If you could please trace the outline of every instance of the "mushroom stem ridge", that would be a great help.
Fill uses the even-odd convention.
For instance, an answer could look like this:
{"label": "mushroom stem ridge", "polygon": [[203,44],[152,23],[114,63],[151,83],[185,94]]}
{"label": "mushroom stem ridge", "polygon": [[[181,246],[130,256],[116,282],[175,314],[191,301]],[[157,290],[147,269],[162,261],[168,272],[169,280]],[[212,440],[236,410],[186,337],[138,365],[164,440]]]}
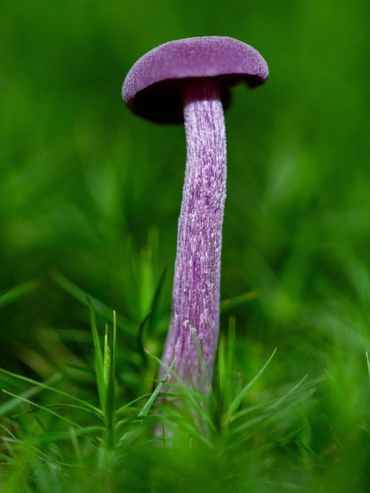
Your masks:
{"label": "mushroom stem ridge", "polygon": [[223,216],[226,193],[226,137],[223,108],[217,78],[196,78],[183,81],[183,96],[187,151],[186,170],[181,209],[178,226],[177,253],[175,267],[172,306],[172,317],[163,358],[164,368],[173,364],[173,371],[188,384],[205,394],[209,393],[219,332],[220,280],[220,272]]}

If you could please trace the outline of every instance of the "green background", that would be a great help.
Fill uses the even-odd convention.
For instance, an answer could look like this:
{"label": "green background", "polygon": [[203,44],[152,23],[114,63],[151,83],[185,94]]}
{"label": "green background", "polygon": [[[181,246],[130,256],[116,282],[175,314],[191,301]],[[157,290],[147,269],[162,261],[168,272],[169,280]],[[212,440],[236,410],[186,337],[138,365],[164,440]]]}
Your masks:
{"label": "green background", "polygon": [[[235,316],[237,333],[243,352],[238,359],[247,382],[275,347],[279,348],[268,381],[270,385],[325,376],[311,421],[312,449],[320,458],[327,450],[339,485],[335,491],[365,488],[369,460],[368,377],[365,352],[369,350],[369,290],[368,266],[370,210],[369,176],[370,40],[370,4],[368,0],[279,0],[221,1],[167,0],[137,2],[64,0],[1,2],[0,27],[0,294],[23,284],[0,304],[0,366],[44,379],[63,366],[91,359],[88,309],[75,299],[76,291],[60,274],[122,315],[134,332],[148,312],[161,272],[168,266],[157,325],[146,336],[146,346],[160,356],[169,318],[177,226],[184,172],[185,147],[183,126],[161,126],[136,118],[123,104],[120,94],[123,78],[136,59],[156,45],[177,38],[205,35],[228,35],[247,42],[260,51],[270,66],[270,80],[255,91],[238,86],[226,118],[228,141],[228,191],[224,227],[222,270],[222,299],[228,299],[253,290],[257,298],[238,306],[222,318],[222,332],[226,334],[231,312]],[[126,346],[125,328],[121,331],[120,353],[123,396],[135,396],[142,369]],[[335,468],[338,461],[349,467]]]}

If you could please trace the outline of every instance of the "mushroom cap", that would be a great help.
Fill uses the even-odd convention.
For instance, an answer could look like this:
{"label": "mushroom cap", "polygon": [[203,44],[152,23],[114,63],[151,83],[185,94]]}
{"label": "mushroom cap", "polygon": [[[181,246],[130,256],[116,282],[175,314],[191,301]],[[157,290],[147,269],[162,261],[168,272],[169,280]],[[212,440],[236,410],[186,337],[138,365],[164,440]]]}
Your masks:
{"label": "mushroom cap", "polygon": [[221,96],[225,109],[230,103],[230,87],[239,82],[243,82],[253,88],[265,82],[268,76],[268,66],[263,57],[252,47],[233,38],[220,36],[210,36],[208,37],[196,37],[177,40],[165,43],[153,49],[140,58],[132,67],[126,76],[122,89],[122,97],[134,113],[140,116],[157,122],[174,123],[183,121],[182,87],[184,79],[195,78],[215,77],[219,80]]}

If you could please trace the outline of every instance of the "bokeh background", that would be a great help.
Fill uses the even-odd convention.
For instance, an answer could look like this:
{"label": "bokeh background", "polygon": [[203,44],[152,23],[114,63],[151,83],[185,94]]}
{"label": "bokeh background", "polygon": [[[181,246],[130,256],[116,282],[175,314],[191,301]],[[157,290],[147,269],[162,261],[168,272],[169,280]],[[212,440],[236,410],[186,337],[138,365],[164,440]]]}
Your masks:
{"label": "bokeh background", "polygon": [[368,0],[234,0],[222,1],[167,0],[136,2],[112,0],[2,1],[0,20],[0,337],[0,360],[3,367],[44,379],[56,368],[90,358],[89,321],[85,292],[108,307],[114,307],[122,317],[122,379],[129,395],[134,395],[138,369],[126,346],[125,326],[133,334],[147,314],[164,267],[168,268],[162,293],[160,315],[154,331],[147,333],[145,344],[159,357],[169,318],[177,226],[185,163],[184,129],[180,126],[162,126],[138,119],[122,104],[120,93],[123,78],[136,59],[154,46],[172,39],[203,35],[228,35],[244,41],[258,49],[268,62],[271,76],[266,85],[252,91],[238,86],[226,118],[228,138],[228,193],[224,228],[222,299],[253,292],[252,301],[241,303],[222,317],[222,331],[227,331],[230,312],[235,317],[237,332],[246,354],[240,356],[248,379],[276,345],[278,349],[270,383],[299,379],[304,375],[327,377],[313,423],[312,450],[329,456],[344,445],[350,466],[341,481],[344,492],[354,477],[364,477],[364,454],[370,454],[357,430],[365,425],[368,402],[368,374],[365,351],[369,351],[369,253],[370,195],[369,191],[370,119],[370,4]]}

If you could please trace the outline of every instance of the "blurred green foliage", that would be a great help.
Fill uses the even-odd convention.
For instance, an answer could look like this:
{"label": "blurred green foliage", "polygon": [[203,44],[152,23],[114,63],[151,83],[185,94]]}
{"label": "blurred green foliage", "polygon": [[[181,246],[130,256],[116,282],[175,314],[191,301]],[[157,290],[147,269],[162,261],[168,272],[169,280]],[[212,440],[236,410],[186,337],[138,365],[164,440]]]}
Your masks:
{"label": "blurred green foliage", "polygon": [[[92,375],[81,370],[81,362],[92,359],[86,291],[103,321],[112,307],[118,311],[118,369],[123,401],[150,390],[154,373],[144,354],[143,347],[160,356],[169,318],[177,223],[184,171],[185,151],[183,127],[156,125],[136,118],[123,105],[120,95],[122,80],[134,61],[152,47],[172,39],[212,34],[233,36],[255,46],[268,61],[271,75],[267,85],[252,91],[239,87],[234,90],[234,103],[227,114],[228,152],[228,193],[224,230],[222,289],[224,300],[255,290],[257,298],[233,308],[238,340],[237,363],[241,386],[253,377],[276,345],[279,349],[266,383],[269,387],[299,380],[306,374],[313,378],[325,376],[314,405],[302,417],[305,447],[319,462],[321,486],[307,491],[332,492],[365,491],[369,483],[369,385],[366,352],[370,353],[369,313],[370,295],[368,263],[370,212],[369,173],[370,139],[369,111],[370,105],[370,4],[368,0],[236,0],[222,1],[168,0],[133,2],[113,0],[18,1],[2,0],[0,22],[0,366],[47,379],[57,369],[65,373],[83,389],[84,395],[92,395]],[[281,443],[280,484],[291,484],[300,470],[284,469],[285,462],[295,463],[294,453]],[[146,319],[159,286],[162,298],[153,315]],[[228,312],[222,319],[222,334],[228,334]],[[255,491],[290,491],[271,483],[271,488]],[[167,265],[169,270],[162,288],[160,278]]]}

